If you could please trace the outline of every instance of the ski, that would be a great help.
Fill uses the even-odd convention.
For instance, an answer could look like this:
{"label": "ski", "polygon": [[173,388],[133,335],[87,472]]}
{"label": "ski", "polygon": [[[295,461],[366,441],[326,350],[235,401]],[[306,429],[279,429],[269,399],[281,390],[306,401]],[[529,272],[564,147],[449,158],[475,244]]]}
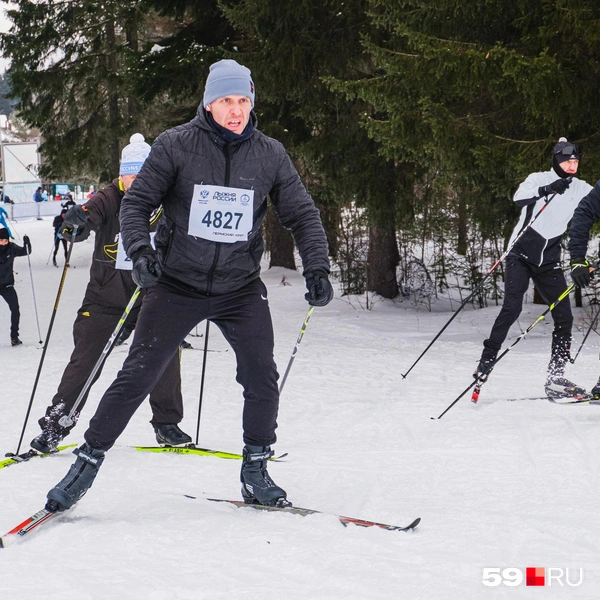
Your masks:
{"label": "ski", "polygon": [[[330,514],[317,510],[291,506],[269,506],[258,504],[248,504],[239,500],[235,500],[212,498],[205,499],[212,502],[227,503],[237,507],[243,507],[266,511],[279,512],[285,512],[302,516],[318,514]],[[414,529],[419,525],[421,518],[416,519],[406,526],[399,526],[339,515],[333,515],[345,526],[351,524],[363,527],[376,527],[391,531],[409,531]],[[192,499],[197,499],[197,497],[188,495],[183,496]]]}
{"label": "ski", "polygon": [[52,518],[53,517],[60,513],[52,512],[44,508],[31,516],[8,532],[0,538],[0,548],[5,548],[10,544],[16,541]]}
{"label": "ski", "polygon": [[36,457],[40,457],[42,458],[54,455],[64,450],[75,447],[78,444],[69,444],[71,445],[59,446],[55,451],[48,453],[41,453],[31,449],[27,452],[16,455],[9,453],[5,455],[9,458],[0,461],[0,469],[16,464],[27,462],[32,458]]}
{"label": "ski", "polygon": [[[224,452],[222,451],[196,447],[193,443],[189,445],[177,447],[167,446],[132,446],[136,451],[159,453],[165,452],[169,453],[186,454],[192,454],[206,456],[212,456],[223,459],[242,460],[242,455],[240,454]],[[269,458],[269,460],[276,462],[280,461],[287,456],[287,452],[279,456]]]}
{"label": "ski", "polygon": [[508,398],[507,400],[512,402],[517,401],[525,401],[546,400],[552,403],[564,405],[585,403],[592,404],[600,404],[600,399],[595,397],[590,394],[584,394],[576,396],[553,398],[546,396],[516,398]]}

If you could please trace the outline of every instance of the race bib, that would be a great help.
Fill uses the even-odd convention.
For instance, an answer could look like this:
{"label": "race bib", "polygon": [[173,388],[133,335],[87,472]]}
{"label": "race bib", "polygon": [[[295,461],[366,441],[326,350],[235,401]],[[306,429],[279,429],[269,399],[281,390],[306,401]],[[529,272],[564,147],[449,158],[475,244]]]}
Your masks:
{"label": "race bib", "polygon": [[195,185],[191,204],[188,234],[212,241],[230,243],[247,240],[253,225],[253,190],[201,184]]}
{"label": "race bib", "polygon": [[[115,268],[122,270],[133,270],[133,265],[132,260],[128,257],[125,251],[120,233],[119,234],[116,261]],[[151,232],[150,235],[151,244],[154,249],[155,247],[155,232]]]}

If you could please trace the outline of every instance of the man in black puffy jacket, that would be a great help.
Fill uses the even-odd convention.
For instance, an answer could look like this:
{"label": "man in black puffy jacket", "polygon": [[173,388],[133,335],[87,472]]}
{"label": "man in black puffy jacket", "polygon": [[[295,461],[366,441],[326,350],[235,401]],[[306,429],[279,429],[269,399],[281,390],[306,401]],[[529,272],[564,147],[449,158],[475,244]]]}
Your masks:
{"label": "man in black puffy jacket", "polygon": [[[274,340],[266,288],[260,278],[260,264],[263,248],[261,229],[269,196],[281,223],[291,231],[301,256],[308,292],[305,297],[312,306],[324,306],[332,300],[327,243],[319,214],[282,144],[258,131],[253,109],[255,93],[250,71],[233,60],[222,60],[211,66],[201,107],[192,121],[163,133],[156,139],[140,173],[122,202],[121,229],[125,249],[133,261],[133,276],[136,283],[148,289],[140,312],[132,348],[117,378],[104,395],[85,435],[86,443],[76,451],[78,458],[65,478],[48,493],[48,509],[61,511],[70,507],[90,488],[107,450],[111,448],[185,336],[200,320],[209,319],[219,328],[233,348],[237,359],[237,380],[244,388],[243,431],[245,445],[241,470],[242,494],[245,502],[285,506],[287,493],[272,481],[266,467],[274,441],[279,401],[278,375],[273,356]],[[148,215],[162,203],[165,212],[156,232],[156,252],[151,246],[148,225]]]}

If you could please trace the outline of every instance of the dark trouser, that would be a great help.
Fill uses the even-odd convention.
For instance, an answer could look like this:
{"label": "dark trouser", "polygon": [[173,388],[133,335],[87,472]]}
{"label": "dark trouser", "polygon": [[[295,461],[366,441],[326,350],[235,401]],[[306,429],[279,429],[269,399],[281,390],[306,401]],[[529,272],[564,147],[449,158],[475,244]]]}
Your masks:
{"label": "dark trouser", "polygon": [[68,250],[67,242],[65,239],[61,239],[57,237],[55,240],[53,258],[56,259],[56,258],[61,241],[62,242],[65,259],[67,258]]}
{"label": "dark trouser", "polygon": [[[494,324],[489,339],[484,340],[483,360],[494,360],[510,329],[521,313],[523,298],[528,289],[530,280],[532,279],[545,302],[549,305],[557,300],[568,286],[559,264],[552,264],[539,267],[530,264],[514,255],[509,254],[506,260],[505,281],[505,296],[502,308]],[[551,365],[555,363],[559,368],[569,359],[573,318],[569,298],[565,297],[551,312],[554,323],[552,346]]]}
{"label": "dark trouser", "polygon": [[16,291],[12,285],[4,287],[0,287],[0,296],[2,296],[7,303],[11,312],[11,331],[10,335],[12,339],[18,338],[19,333],[20,313],[18,298]]}
{"label": "dark trouser", "polygon": [[[116,326],[122,314],[106,314],[101,307],[94,304],[85,303],[79,310],[73,327],[74,349],[51,405],[47,407],[45,415],[38,422],[43,431],[49,429],[59,433],[64,437],[75,425],[65,428],[58,424],[59,419],[70,412]],[[181,422],[183,415],[183,402],[181,390],[180,359],[178,348],[174,348],[169,357],[162,376],[144,394],[150,393],[150,402],[153,414],[151,422],[154,426],[170,423],[175,424]],[[73,416],[75,424],[89,394],[91,384]],[[136,307],[130,313],[127,323],[136,319],[140,309]],[[96,382],[102,371],[100,367],[92,383]]]}
{"label": "dark trouser", "polygon": [[261,280],[256,279],[239,291],[220,296],[190,297],[160,282],[148,290],[143,301],[130,353],[116,379],[104,395],[85,435],[86,441],[94,448],[105,450],[110,449],[165,368],[170,358],[186,335],[202,320],[209,320],[217,325],[235,352],[237,361],[237,380],[244,388],[243,430],[245,444],[264,446],[274,443],[279,397],[277,382],[278,376],[273,355],[274,339],[266,289]]}

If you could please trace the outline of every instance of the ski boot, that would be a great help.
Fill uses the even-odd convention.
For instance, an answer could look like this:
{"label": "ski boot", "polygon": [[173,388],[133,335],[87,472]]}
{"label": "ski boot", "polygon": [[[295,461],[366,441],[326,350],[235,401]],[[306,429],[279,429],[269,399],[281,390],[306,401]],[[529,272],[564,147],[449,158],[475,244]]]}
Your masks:
{"label": "ski boot", "polygon": [[593,396],[593,402],[595,403],[600,402],[600,377],[599,379],[591,391],[591,395]]}
{"label": "ski boot", "polygon": [[34,449],[42,454],[49,454],[57,451],[57,446],[63,438],[61,435],[56,432],[49,430],[45,430],[31,441],[30,446]]}
{"label": "ski boot", "polygon": [[548,398],[564,398],[571,397],[576,398],[585,394],[586,394],[586,390],[570,381],[564,377],[557,375],[549,375],[545,384],[545,392]]}
{"label": "ski boot", "polygon": [[88,490],[92,485],[99,469],[104,460],[105,451],[93,448],[85,442],[82,446],[74,451],[77,459],[65,477],[53,488],[47,494],[48,499],[45,508],[52,512],[62,512],[72,507]]}
{"label": "ski boot", "polygon": [[16,346],[22,345],[22,341],[17,337],[12,337],[11,340],[11,346],[15,347]]}
{"label": "ski boot", "polygon": [[290,502],[286,499],[286,492],[274,483],[267,470],[267,461],[274,453],[269,446],[256,446],[246,445],[243,450],[243,457],[240,478],[242,484],[241,491],[243,499],[246,504],[260,504],[268,506],[276,506],[280,507],[291,506]]}
{"label": "ski boot", "polygon": [[165,424],[156,426],[155,427],[156,438],[159,445],[175,447],[176,446],[183,446],[192,442],[192,438],[180,429],[177,424]]}
{"label": "ski boot", "polygon": [[473,377],[479,382],[483,383],[487,380],[489,375],[493,369],[495,363],[495,359],[483,359],[483,357],[480,361],[476,370],[473,374]]}

